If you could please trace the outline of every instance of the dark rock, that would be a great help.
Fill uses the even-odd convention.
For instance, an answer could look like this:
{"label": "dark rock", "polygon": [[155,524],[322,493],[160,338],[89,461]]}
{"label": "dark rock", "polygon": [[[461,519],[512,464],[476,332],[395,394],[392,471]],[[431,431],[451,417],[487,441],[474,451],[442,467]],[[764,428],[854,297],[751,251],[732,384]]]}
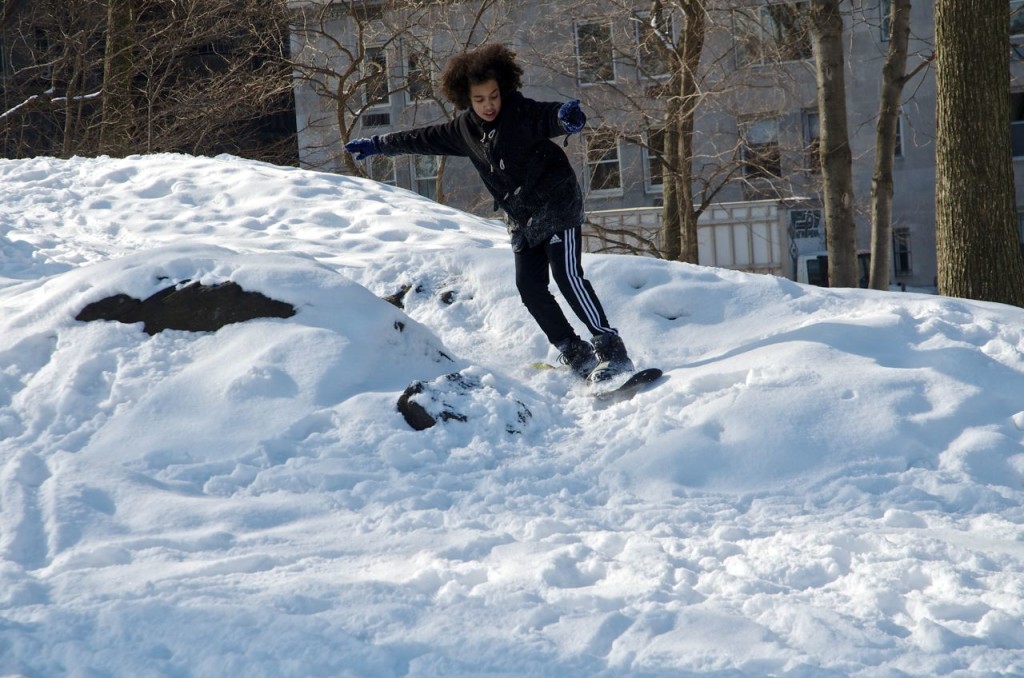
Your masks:
{"label": "dark rock", "polygon": [[479,378],[457,372],[440,377],[428,383],[418,381],[411,383],[399,397],[397,407],[407,422],[414,430],[421,431],[432,427],[439,422],[468,422],[470,418],[465,412],[480,412],[482,403],[501,399],[515,403],[515,421],[505,421],[505,431],[510,434],[519,434],[532,417],[530,410],[523,402],[482,383]]}
{"label": "dark rock", "polygon": [[[438,420],[445,422],[449,421],[468,422],[468,416],[455,410],[453,406],[445,400],[447,396],[462,395],[480,387],[479,381],[458,373],[451,373],[427,385],[419,381],[413,382],[401,395],[398,402],[398,408],[409,425],[415,430],[424,430],[435,425]],[[417,396],[423,396],[421,399],[437,412],[432,414],[417,400]]]}
{"label": "dark rock", "polygon": [[75,318],[80,321],[113,320],[125,323],[137,322],[141,311],[142,302],[136,299],[123,294],[118,294],[88,305]]}
{"label": "dark rock", "polygon": [[391,295],[389,295],[383,298],[384,300],[400,309],[404,309],[404,300],[409,291],[413,288],[408,284],[403,284],[398,291]]}
{"label": "dark rock", "polygon": [[291,304],[271,299],[259,293],[246,291],[233,281],[210,286],[194,283],[182,287],[172,286],[160,291],[143,301],[119,294],[88,305],[75,318],[82,321],[112,320],[124,323],[144,322],[144,331],[153,335],[165,329],[171,329],[198,332],[213,332],[226,325],[259,318],[287,318],[296,314],[295,308]]}
{"label": "dark rock", "polygon": [[417,381],[407,387],[398,400],[398,409],[408,424],[415,430],[420,431],[430,428],[436,424],[436,419],[432,416],[418,403],[411,398],[422,393],[424,389],[422,382]]}

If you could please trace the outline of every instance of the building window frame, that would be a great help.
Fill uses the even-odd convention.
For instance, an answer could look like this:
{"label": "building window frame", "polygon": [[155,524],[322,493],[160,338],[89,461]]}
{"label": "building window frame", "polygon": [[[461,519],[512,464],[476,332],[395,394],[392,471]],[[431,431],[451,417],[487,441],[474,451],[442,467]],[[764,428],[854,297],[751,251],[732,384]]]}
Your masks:
{"label": "building window frame", "polygon": [[808,0],[787,0],[776,2],[767,2],[732,11],[735,60],[737,68],[766,66],[781,63],[805,61],[813,57],[806,17],[809,4]]}
{"label": "building window frame", "polygon": [[[616,66],[612,41],[612,23],[606,19],[591,19],[574,22],[574,37],[577,71],[577,82],[581,85],[591,85],[614,82],[616,78]],[[595,32],[600,30],[604,35]]]}
{"label": "building window frame", "polygon": [[395,158],[390,156],[376,155],[368,159],[366,167],[367,174],[369,178],[380,183],[392,186],[397,186],[397,176]]}
{"label": "building window frame", "polygon": [[642,147],[642,155],[644,174],[644,182],[645,192],[649,194],[659,194],[664,192],[664,162],[663,155],[665,129],[651,129],[646,132],[644,143]]}
{"label": "building window frame", "polygon": [[892,258],[895,278],[904,277],[913,275],[913,266],[910,229],[906,227],[894,227],[892,230]]}
{"label": "building window frame", "polygon": [[781,147],[779,141],[780,120],[776,117],[764,117],[742,121],[740,125],[740,156],[743,178],[747,180],[764,180],[769,181],[782,178]]}
{"label": "building window frame", "polygon": [[1011,91],[1010,119],[1011,129],[1011,143],[1012,155],[1014,159],[1020,159],[1024,158],[1024,90]]}
{"label": "building window frame", "polygon": [[0,30],[0,79],[7,77],[11,71],[11,58],[8,49],[8,43],[3,34],[2,30]]}
{"label": "building window frame", "polygon": [[368,110],[390,108],[390,89],[391,89],[388,51],[384,45],[372,45],[366,47],[364,60],[362,65],[363,75],[367,80],[362,86],[363,105]]}
{"label": "building window frame", "polygon": [[804,109],[801,116],[802,120],[804,146],[807,171],[814,174],[820,173],[821,169],[820,146],[820,113],[815,109]]}
{"label": "building window frame", "polygon": [[429,48],[417,48],[407,44],[404,48],[403,69],[403,76],[405,87],[406,103],[411,106],[421,102],[430,101],[434,99],[433,80],[433,64]]}
{"label": "building window frame", "polygon": [[440,157],[433,155],[415,155],[410,159],[412,181],[414,191],[422,196],[435,201],[437,200],[437,181],[440,165]]}
{"label": "building window frame", "polygon": [[1024,254],[1024,208],[1018,208],[1017,214],[1017,218],[1019,238],[1020,248],[1023,256]]}
{"label": "building window frame", "polygon": [[904,158],[904,145],[903,141],[904,135],[903,112],[901,107],[896,115],[896,133],[894,147],[894,158]]}
{"label": "building window frame", "polygon": [[586,135],[586,158],[588,191],[592,195],[604,196],[622,194],[621,141],[613,130],[605,129],[592,131]]}
{"label": "building window frame", "polygon": [[[671,76],[671,69],[656,47],[650,46],[650,41],[658,39],[651,25],[652,12],[637,13],[633,19],[637,75],[637,79],[663,79]],[[662,12],[662,19],[667,21],[667,25],[658,26],[657,30],[670,36],[674,35],[674,17]]]}

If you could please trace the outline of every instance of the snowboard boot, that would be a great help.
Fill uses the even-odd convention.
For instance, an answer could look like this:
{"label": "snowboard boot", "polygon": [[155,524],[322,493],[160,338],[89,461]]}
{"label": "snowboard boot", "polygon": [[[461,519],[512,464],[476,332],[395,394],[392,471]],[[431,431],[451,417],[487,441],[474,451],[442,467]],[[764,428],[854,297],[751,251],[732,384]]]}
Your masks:
{"label": "snowboard boot", "polygon": [[599,364],[592,345],[578,337],[573,337],[557,344],[556,348],[561,352],[557,361],[568,366],[580,379],[587,379],[593,370]]}
{"label": "snowboard boot", "polygon": [[593,337],[593,343],[598,363],[587,379],[592,383],[597,383],[606,381],[620,374],[634,371],[634,366],[628,355],[621,337],[616,334],[607,333]]}

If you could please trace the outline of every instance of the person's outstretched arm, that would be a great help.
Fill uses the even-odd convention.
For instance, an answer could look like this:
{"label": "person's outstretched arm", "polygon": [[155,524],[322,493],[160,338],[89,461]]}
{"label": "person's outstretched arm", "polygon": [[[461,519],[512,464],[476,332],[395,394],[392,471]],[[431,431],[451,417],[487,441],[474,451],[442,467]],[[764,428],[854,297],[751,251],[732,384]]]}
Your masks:
{"label": "person's outstretched arm", "polygon": [[459,127],[459,118],[450,122],[403,131],[392,132],[367,138],[354,139],[345,145],[346,150],[354,155],[357,161],[375,155],[394,156],[408,154],[465,156],[467,152]]}

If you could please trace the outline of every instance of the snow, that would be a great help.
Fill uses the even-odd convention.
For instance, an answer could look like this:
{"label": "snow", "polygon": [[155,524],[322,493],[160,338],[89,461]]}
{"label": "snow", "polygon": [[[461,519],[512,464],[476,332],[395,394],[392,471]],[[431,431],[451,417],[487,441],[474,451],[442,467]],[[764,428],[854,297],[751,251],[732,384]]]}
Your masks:
{"label": "snow", "polygon": [[[1024,310],[1000,305],[911,293],[819,289],[772,277],[632,257],[585,255],[585,267],[638,365],[664,368],[665,382],[625,403],[600,404],[563,371],[530,368],[557,357],[518,301],[504,228],[397,189],[358,179],[221,157],[153,156],[0,161],[0,676],[1024,676]],[[74,320],[83,306],[118,292],[141,298],[183,280],[229,281],[297,306],[293,318],[254,320],[202,335],[172,330],[148,337],[138,325]],[[455,372],[478,388],[448,392],[446,401],[468,416],[414,432],[395,408],[399,394],[415,380],[443,394]],[[410,284],[403,311],[381,300]]]}

